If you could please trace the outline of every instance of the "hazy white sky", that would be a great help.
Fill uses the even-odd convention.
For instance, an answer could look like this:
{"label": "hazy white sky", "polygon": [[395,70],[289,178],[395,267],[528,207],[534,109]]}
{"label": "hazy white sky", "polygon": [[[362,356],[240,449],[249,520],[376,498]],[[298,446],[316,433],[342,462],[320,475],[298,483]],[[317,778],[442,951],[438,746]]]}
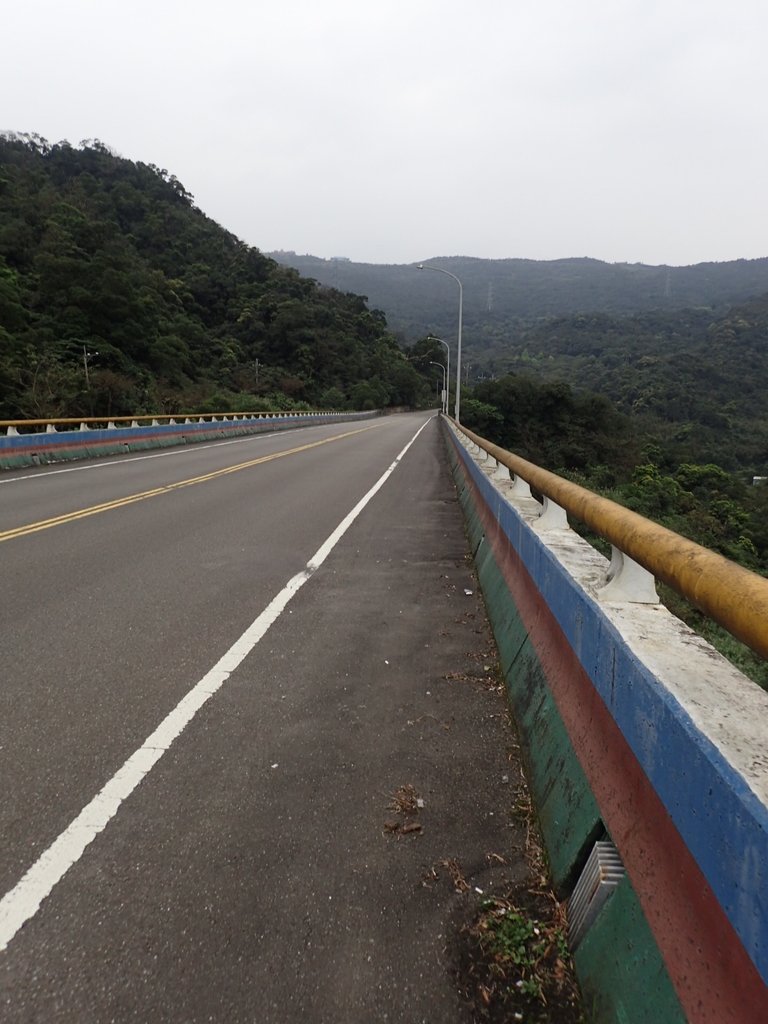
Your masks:
{"label": "hazy white sky", "polygon": [[768,98],[768,4],[763,0],[327,0],[121,0],[26,0],[5,11],[0,79],[0,129],[39,133],[51,141],[99,138],[123,156],[165,167],[182,181],[204,211],[251,245],[374,262],[409,262],[434,256],[555,258],[586,255],[611,261],[681,264],[768,255],[768,138],[765,109]]}

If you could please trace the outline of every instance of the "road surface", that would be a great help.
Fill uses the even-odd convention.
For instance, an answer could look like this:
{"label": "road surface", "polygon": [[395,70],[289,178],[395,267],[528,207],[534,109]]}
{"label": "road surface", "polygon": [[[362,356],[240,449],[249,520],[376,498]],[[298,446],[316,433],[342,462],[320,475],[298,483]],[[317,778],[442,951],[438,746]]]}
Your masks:
{"label": "road surface", "polygon": [[[16,1022],[409,1022],[470,1021],[455,984],[459,926],[473,901],[520,865],[500,869],[490,854],[510,855],[513,772],[501,695],[489,684],[492,655],[436,417],[411,414],[0,475],[0,781],[0,1020]],[[456,891],[454,860],[471,889]]]}

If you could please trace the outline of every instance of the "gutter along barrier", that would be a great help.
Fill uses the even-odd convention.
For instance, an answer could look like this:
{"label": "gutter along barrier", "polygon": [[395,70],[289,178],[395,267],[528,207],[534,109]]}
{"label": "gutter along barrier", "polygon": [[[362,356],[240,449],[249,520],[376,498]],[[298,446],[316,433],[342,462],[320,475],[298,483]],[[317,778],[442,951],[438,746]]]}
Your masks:
{"label": "gutter along barrier", "polygon": [[[768,696],[658,603],[651,573],[665,579],[700,604],[728,609],[742,636],[760,634],[753,609],[742,608],[743,620],[729,607],[765,599],[764,580],[606,500],[553,475],[445,419],[451,462],[528,769],[529,780],[558,896],[569,901],[578,927],[573,954],[589,1013],[595,1024],[655,1024],[687,1021],[705,1024],[763,1024],[768,1018],[768,768],[764,739],[768,712]],[[580,517],[615,546],[611,563],[568,528],[565,510]],[[582,880],[599,877],[607,863],[610,886],[592,908],[585,907]],[[531,498],[530,484],[545,497],[543,505]]]}
{"label": "gutter along barrier", "polygon": [[0,430],[5,430],[5,435],[0,434],[0,470],[138,451],[288,429],[317,424],[364,419],[380,415],[376,412],[246,412],[198,415],[186,414],[88,418],[72,418],[0,421]]}

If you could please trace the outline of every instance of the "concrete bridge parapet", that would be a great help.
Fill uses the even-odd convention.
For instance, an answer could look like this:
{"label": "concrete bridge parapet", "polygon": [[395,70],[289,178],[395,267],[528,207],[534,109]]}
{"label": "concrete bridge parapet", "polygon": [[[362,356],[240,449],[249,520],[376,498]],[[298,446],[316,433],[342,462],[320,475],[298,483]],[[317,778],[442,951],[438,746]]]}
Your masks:
{"label": "concrete bridge parapet", "polygon": [[[768,758],[765,751],[768,696],[656,601],[652,574],[618,551],[611,563],[559,520],[553,530],[536,525],[543,509],[524,486],[516,492],[500,471],[469,451],[459,427],[447,424],[449,452],[513,710],[527,757],[530,783],[559,896],[582,908],[585,868],[592,870],[602,844],[613,844],[622,872],[611,869],[611,885],[575,939],[575,959],[586,1000],[595,1023],[645,1024],[676,1021],[753,1024],[768,1020]],[[611,576],[625,585],[605,586]]]}
{"label": "concrete bridge parapet", "polygon": [[79,420],[0,421],[0,429],[5,428],[5,434],[0,434],[0,470],[110,455],[168,447],[201,441],[209,441],[316,424],[337,422],[340,417],[346,420],[365,419],[380,415],[380,411],[337,413],[319,411],[278,414],[244,413],[233,415],[216,414],[207,416],[125,417]]}

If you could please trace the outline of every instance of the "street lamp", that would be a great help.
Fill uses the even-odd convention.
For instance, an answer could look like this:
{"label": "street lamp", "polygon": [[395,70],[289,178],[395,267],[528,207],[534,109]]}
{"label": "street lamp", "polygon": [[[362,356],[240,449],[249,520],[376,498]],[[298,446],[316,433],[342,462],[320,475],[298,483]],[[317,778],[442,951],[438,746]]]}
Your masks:
{"label": "street lamp", "polygon": [[442,339],[430,335],[427,340],[436,341],[445,347],[447,356],[446,375],[446,395],[444,412],[447,414],[448,410],[450,379],[450,348],[447,342]]}
{"label": "street lamp", "polygon": [[461,379],[460,375],[461,363],[462,323],[463,301],[463,288],[462,283],[458,277],[449,271],[444,269],[424,264],[419,264],[416,269],[421,270],[426,269],[444,274],[450,277],[458,284],[459,292],[458,326],[457,337],[457,364],[456,385],[455,408],[455,420],[460,423],[460,401]]}
{"label": "street lamp", "polygon": [[445,414],[446,411],[447,399],[447,391],[446,387],[447,379],[447,369],[445,364],[434,361],[429,361],[429,364],[439,366],[443,372],[442,403],[441,401],[442,410]]}
{"label": "street lamp", "polygon": [[89,362],[97,357],[100,353],[96,352],[88,352],[85,343],[82,347],[83,361],[84,372],[87,390],[90,390]]}

